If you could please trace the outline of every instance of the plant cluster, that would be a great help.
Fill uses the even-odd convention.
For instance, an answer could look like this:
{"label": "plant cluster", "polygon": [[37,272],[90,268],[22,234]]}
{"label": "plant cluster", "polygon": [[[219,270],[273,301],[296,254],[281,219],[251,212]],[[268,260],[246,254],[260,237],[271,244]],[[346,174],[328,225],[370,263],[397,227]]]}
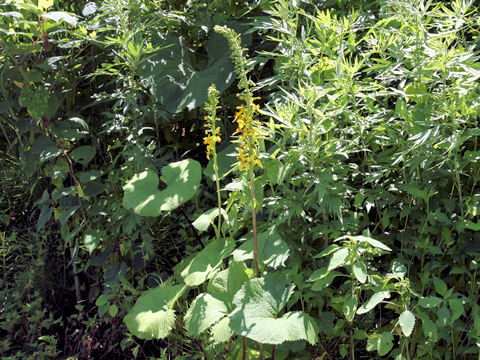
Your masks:
{"label": "plant cluster", "polygon": [[83,357],[190,359],[350,359],[368,358],[417,359],[480,359],[479,258],[479,104],[478,12],[472,0],[446,2],[402,0],[348,1],[174,1],[108,0],[101,3],[72,4],[62,0],[0,1],[0,252],[1,284],[0,299],[0,355],[6,358]]}

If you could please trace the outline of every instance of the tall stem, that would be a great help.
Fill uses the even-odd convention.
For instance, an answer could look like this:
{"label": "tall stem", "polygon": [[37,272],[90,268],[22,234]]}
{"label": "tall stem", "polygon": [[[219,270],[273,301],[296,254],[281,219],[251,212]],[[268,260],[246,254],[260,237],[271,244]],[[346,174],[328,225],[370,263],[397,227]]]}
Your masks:
{"label": "tall stem", "polygon": [[257,237],[256,214],[256,206],[254,188],[254,175],[253,168],[250,168],[250,191],[251,197],[252,219],[253,234],[254,242],[254,259],[256,275],[260,274],[259,273],[258,258],[258,244]]}
{"label": "tall stem", "polygon": [[222,214],[221,209],[221,202],[220,185],[218,172],[217,157],[216,149],[213,154],[213,158],[214,162],[213,167],[216,179],[217,198],[218,204],[218,208],[219,212],[218,214],[217,237],[218,239],[221,235],[221,220]]}

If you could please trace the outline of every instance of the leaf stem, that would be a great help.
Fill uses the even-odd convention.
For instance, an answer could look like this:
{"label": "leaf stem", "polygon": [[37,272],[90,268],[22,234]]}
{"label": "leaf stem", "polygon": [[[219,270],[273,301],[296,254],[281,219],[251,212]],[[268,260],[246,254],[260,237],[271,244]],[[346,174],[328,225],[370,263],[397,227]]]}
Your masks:
{"label": "leaf stem", "polygon": [[218,171],[217,157],[216,148],[213,153],[213,161],[214,159],[213,168],[215,173],[216,187],[217,191],[218,211],[219,209],[218,217],[218,221],[217,230],[216,235],[217,233],[217,238],[220,238],[221,234],[221,223],[222,211],[221,213],[222,207],[221,209],[222,204],[221,202],[220,185]]}
{"label": "leaf stem", "polygon": [[258,241],[257,236],[256,213],[256,206],[254,188],[254,175],[253,168],[254,167],[250,168],[250,193],[251,197],[252,217],[253,236],[254,240],[254,256],[255,270],[257,276],[259,274],[258,255]]}

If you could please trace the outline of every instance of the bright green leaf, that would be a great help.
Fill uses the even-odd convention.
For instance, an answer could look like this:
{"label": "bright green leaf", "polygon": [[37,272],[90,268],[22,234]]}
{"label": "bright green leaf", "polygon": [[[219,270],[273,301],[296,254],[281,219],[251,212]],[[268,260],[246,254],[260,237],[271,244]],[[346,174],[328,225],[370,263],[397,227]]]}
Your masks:
{"label": "bright green leaf", "polygon": [[366,266],[364,262],[360,260],[357,260],[353,265],[353,272],[355,276],[360,283],[365,283],[367,279],[367,270]]}
{"label": "bright green leaf", "polygon": [[[205,212],[196,219],[192,224],[200,233],[206,231],[210,225],[210,224],[214,224],[215,219],[219,216],[219,211],[218,207],[212,209]],[[221,209],[221,213],[225,218],[226,214],[226,213],[224,209]]]}
{"label": "bright green leaf", "polygon": [[330,271],[341,266],[345,265],[347,258],[349,255],[349,249],[347,248],[342,248],[335,252],[334,252],[330,260],[329,265],[327,270]]}
{"label": "bright green leaf", "polygon": [[221,318],[228,314],[227,306],[224,302],[206,293],[202,293],[192,302],[184,318],[187,331],[191,334],[197,337],[204,331],[217,322]]}
{"label": "bright green leaf", "polygon": [[407,310],[403,312],[402,313],[399,318],[399,323],[403,332],[406,337],[410,336],[414,328],[415,322],[415,317],[411,311]]}
{"label": "bright green leaf", "polygon": [[96,153],[96,151],[94,147],[89,145],[84,145],[86,146],[81,146],[77,148],[70,152],[70,157],[75,161],[83,165],[88,165],[88,164],[94,157]]}
{"label": "bright green leaf", "polygon": [[162,339],[169,335],[175,321],[175,313],[172,307],[175,302],[183,293],[188,287],[184,285],[159,287],[145,291],[137,300],[135,304],[125,317],[124,321],[129,331],[139,338],[148,340],[153,339]]}
{"label": "bright green leaf", "polygon": [[260,343],[271,344],[280,344],[286,341],[306,340],[313,344],[317,341],[318,328],[313,318],[302,312],[291,312],[287,313],[280,318],[277,318],[279,312],[283,309],[293,292],[294,285],[289,285],[281,274],[275,273],[271,273],[262,278],[255,278],[246,283],[236,295],[234,301],[236,308],[229,316],[230,320],[230,325],[234,332],[242,336],[245,336]]}
{"label": "bright green leaf", "polygon": [[170,211],[176,208],[193,197],[198,189],[201,178],[201,169],[200,164],[196,161],[191,159],[187,159],[179,162],[172,163],[162,168],[162,173],[168,186],[163,190],[159,192],[157,188],[159,183],[158,175],[152,171],[146,171],[136,175],[123,187],[124,193],[123,206],[142,216],[156,216],[160,215],[161,211]]}
{"label": "bright green leaf", "polygon": [[192,258],[186,265],[181,273],[181,275],[187,285],[192,286],[198,286],[213,276],[217,272],[220,270],[223,259],[229,256],[233,250],[235,245],[234,241],[228,238],[220,238],[212,241],[201,251]]}
{"label": "bright green leaf", "polygon": [[363,314],[368,312],[374,308],[377,305],[390,296],[390,293],[387,291],[381,291],[372,295],[370,299],[360,307],[358,308],[357,313],[358,314]]}

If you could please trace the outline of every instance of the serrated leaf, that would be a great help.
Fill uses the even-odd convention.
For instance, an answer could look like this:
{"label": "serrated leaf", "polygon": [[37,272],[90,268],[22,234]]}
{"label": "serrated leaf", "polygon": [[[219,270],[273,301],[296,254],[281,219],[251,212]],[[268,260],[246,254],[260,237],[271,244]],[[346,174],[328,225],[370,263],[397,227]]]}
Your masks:
{"label": "serrated leaf", "polygon": [[414,328],[415,322],[415,317],[411,311],[407,310],[400,315],[399,319],[399,323],[403,332],[406,337],[410,336]]}
{"label": "serrated leaf", "polygon": [[393,346],[393,335],[389,332],[383,332],[380,336],[378,340],[378,346],[377,351],[380,356],[384,356],[388,354],[392,348]]}
{"label": "serrated leaf", "polygon": [[446,284],[442,279],[435,277],[434,277],[433,281],[436,292],[440,295],[444,297],[447,294],[448,288]]}
{"label": "serrated leaf", "polygon": [[290,285],[281,274],[275,273],[271,273],[262,278],[256,278],[249,281],[241,288],[235,296],[234,301],[236,308],[229,316],[231,329],[239,335],[244,336],[261,343],[268,344],[280,344],[286,341],[305,340],[313,344],[317,341],[318,328],[316,322],[308,315],[302,312],[291,312],[284,314],[281,318],[277,318],[278,314],[282,310],[293,293],[294,285]]}
{"label": "serrated leaf", "polygon": [[201,178],[201,166],[197,161],[190,159],[172,163],[162,168],[162,174],[167,184],[167,188],[161,191],[157,189],[159,182],[158,175],[153,171],[146,171],[136,175],[123,187],[124,193],[123,206],[142,216],[159,216],[162,211],[170,211],[176,208],[193,197],[198,189]]}
{"label": "serrated leaf", "polygon": [[228,310],[226,304],[222,301],[206,293],[202,293],[192,302],[185,316],[185,327],[189,333],[197,337],[203,332],[227,314],[228,314]]}
{"label": "serrated leaf", "polygon": [[438,306],[442,301],[442,299],[434,296],[431,296],[427,297],[419,298],[418,305],[424,308],[430,308]]}
{"label": "serrated leaf", "polygon": [[370,299],[360,307],[358,308],[357,313],[358,314],[363,314],[368,312],[374,308],[377,305],[390,296],[390,293],[387,291],[381,291],[372,295]]}
{"label": "serrated leaf", "polygon": [[247,269],[243,262],[232,261],[226,270],[220,272],[210,279],[208,286],[208,293],[227,304],[230,313],[234,309],[233,300],[235,295],[248,280]]}
{"label": "serrated leaf", "polygon": [[353,265],[353,272],[355,276],[360,283],[365,283],[367,279],[367,270],[366,266],[364,262],[360,260],[357,260]]}
{"label": "serrated leaf", "polygon": [[327,271],[330,271],[339,267],[345,265],[347,257],[349,256],[349,249],[347,248],[342,248],[335,252],[334,252],[330,260]]}
{"label": "serrated leaf", "polygon": [[422,327],[425,338],[426,337],[436,342],[438,339],[438,333],[437,328],[433,321],[431,321],[430,317],[426,314],[422,312],[417,310],[416,313],[418,317],[422,320]]}
{"label": "serrated leaf", "polygon": [[212,337],[215,342],[225,342],[229,340],[233,334],[233,332],[230,327],[229,322],[230,324],[230,319],[227,317],[223,317],[218,323],[213,326],[211,331]]}
{"label": "serrated leaf", "polygon": [[188,287],[184,285],[159,287],[145,291],[137,300],[135,304],[125,317],[124,321],[129,331],[139,338],[148,340],[153,339],[161,339],[168,336],[175,322],[175,313],[172,307],[175,302],[183,293]]}
{"label": "serrated leaf", "polygon": [[230,255],[234,248],[235,243],[232,239],[226,238],[220,238],[214,240],[210,243],[201,251],[192,258],[186,265],[181,274],[182,277],[187,285],[192,286],[198,286],[213,276],[217,272],[220,270],[222,264],[222,260]]}

